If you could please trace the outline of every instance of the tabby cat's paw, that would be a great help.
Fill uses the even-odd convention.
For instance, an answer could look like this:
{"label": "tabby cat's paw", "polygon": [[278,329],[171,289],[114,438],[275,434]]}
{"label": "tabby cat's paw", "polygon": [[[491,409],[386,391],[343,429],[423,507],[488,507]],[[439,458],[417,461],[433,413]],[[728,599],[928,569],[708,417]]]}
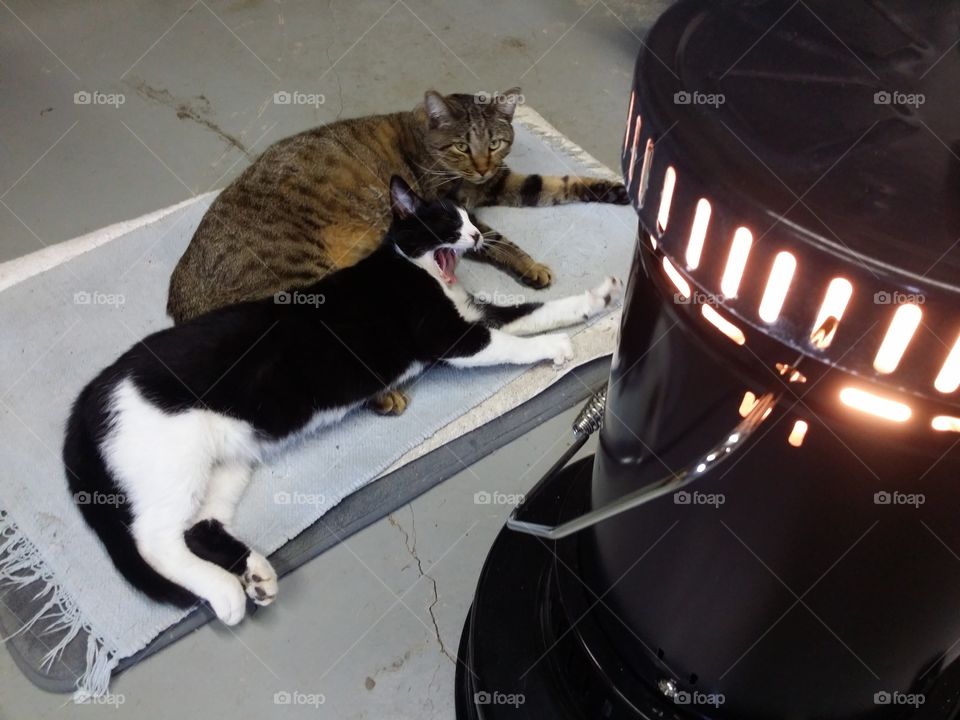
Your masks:
{"label": "tabby cat's paw", "polygon": [[246,594],[256,604],[262,606],[268,605],[275,599],[278,589],[277,576],[272,566],[267,559],[257,552],[250,551],[246,563],[246,569],[241,578]]}
{"label": "tabby cat's paw", "polygon": [[397,416],[402,414],[409,403],[409,398],[406,394],[399,390],[394,389],[386,391],[370,400],[368,404],[378,414],[387,416],[388,415]]}
{"label": "tabby cat's paw", "polygon": [[552,282],[552,272],[548,266],[540,263],[534,263],[521,273],[518,278],[521,283],[535,289],[542,289],[548,287]]}
{"label": "tabby cat's paw", "polygon": [[596,202],[623,205],[629,204],[629,199],[626,188],[622,183],[599,180],[593,182],[585,188],[583,200],[589,202]]}

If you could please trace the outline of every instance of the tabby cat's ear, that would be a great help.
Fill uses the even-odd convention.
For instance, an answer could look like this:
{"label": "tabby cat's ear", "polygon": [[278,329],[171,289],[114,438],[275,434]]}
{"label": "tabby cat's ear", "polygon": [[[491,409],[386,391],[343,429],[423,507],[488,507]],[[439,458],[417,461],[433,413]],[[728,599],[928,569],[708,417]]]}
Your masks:
{"label": "tabby cat's ear", "polygon": [[390,182],[391,204],[391,209],[394,216],[399,219],[407,217],[414,214],[420,206],[422,200],[400,176],[393,175]]}
{"label": "tabby cat's ear", "polygon": [[448,124],[452,122],[453,118],[447,105],[442,95],[433,90],[428,90],[425,94],[424,102],[426,111],[428,115],[431,128],[437,128]]}
{"label": "tabby cat's ear", "polygon": [[521,98],[521,91],[519,87],[514,87],[506,91],[497,95],[498,99],[495,107],[498,112],[510,119],[513,117],[517,105]]}

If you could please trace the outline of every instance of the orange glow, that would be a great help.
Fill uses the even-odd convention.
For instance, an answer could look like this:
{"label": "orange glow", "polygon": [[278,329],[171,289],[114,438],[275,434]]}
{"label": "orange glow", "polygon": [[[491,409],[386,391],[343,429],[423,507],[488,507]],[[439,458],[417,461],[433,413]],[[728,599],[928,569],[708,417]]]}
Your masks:
{"label": "orange glow", "polygon": [[685,299],[691,297],[691,290],[689,285],[667,257],[663,257],[663,266],[665,273],[683,297]]}
{"label": "orange glow", "polygon": [[840,393],[840,400],[847,406],[871,415],[894,422],[904,422],[911,418],[912,412],[910,407],[903,403],[876,395],[866,391],[850,387],[844,387]]}
{"label": "orange glow", "polygon": [[724,318],[710,305],[705,304],[701,306],[701,312],[704,318],[718,329],[736,344],[741,345],[745,344],[745,337],[742,331],[735,325]]}
{"label": "orange glow", "polygon": [[794,447],[801,447],[808,429],[808,422],[801,420],[797,420],[794,425],[788,438],[788,443]]}
{"label": "orange glow", "polygon": [[874,360],[873,365],[878,372],[885,374],[891,373],[896,369],[912,338],[922,318],[922,312],[917,305],[907,304],[898,308],[888,328],[887,332]]}
{"label": "orange glow", "polygon": [[744,396],[738,410],[741,417],[746,417],[757,403],[757,397],[751,391],[747,391]]}
{"label": "orange glow", "polygon": [[960,432],[960,418],[949,416],[937,416],[932,419],[931,425],[934,430],[941,431],[945,431]]}
{"label": "orange glow", "polygon": [[796,259],[790,252],[779,252],[775,258],[758,311],[760,318],[768,323],[772,323],[778,318],[796,268]]}
{"label": "orange glow", "polygon": [[634,134],[631,149],[630,161],[628,173],[627,185],[633,184],[632,182],[637,156],[637,148],[640,137],[640,133],[642,125],[642,117],[638,114],[635,121],[634,128]]}
{"label": "orange glow", "polygon": [[935,381],[934,385],[937,390],[942,393],[953,393],[960,385],[960,338],[958,338],[948,355]]}
{"label": "orange glow", "polygon": [[721,291],[726,298],[736,298],[740,283],[752,245],[752,234],[746,227],[741,227],[736,230],[721,281]]}
{"label": "orange glow", "polygon": [[673,195],[676,183],[676,172],[672,166],[668,166],[665,173],[657,219],[658,230],[662,234],[666,229],[669,218]]}
{"label": "orange glow", "polygon": [[705,199],[700,199],[697,204],[686,252],[686,262],[689,269],[696,269],[699,264],[711,214],[711,204]]}
{"label": "orange glow", "polygon": [[[828,317],[834,317],[838,323],[842,317],[852,295],[853,288],[851,283],[845,278],[839,277],[833,279],[829,284],[816,319],[810,332],[816,332],[826,321]],[[824,337],[820,344],[822,349],[828,347],[832,342],[836,326],[834,324],[834,331],[828,337]]]}
{"label": "orange glow", "polygon": [[647,190],[649,186],[649,179],[654,151],[654,144],[652,138],[648,138],[645,148],[640,180],[637,192],[637,205],[642,209],[645,205],[645,199]]}
{"label": "orange glow", "polygon": [[[635,91],[631,93],[630,102],[628,112],[628,122],[633,119],[633,113],[635,102]],[[625,152],[628,145],[632,128],[629,125],[625,134],[623,152]],[[639,115],[637,119],[639,122]]]}

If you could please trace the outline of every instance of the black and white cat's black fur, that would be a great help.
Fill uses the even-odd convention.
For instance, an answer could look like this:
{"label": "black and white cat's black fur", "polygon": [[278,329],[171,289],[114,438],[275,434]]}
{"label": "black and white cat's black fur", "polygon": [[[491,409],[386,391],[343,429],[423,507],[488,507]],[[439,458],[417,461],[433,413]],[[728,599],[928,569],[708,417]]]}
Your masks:
{"label": "black and white cat's black fur", "polygon": [[424,202],[398,177],[391,182],[393,220],[380,248],[364,260],[297,292],[313,302],[280,304],[271,298],[224,308],[143,339],[102,372],[79,394],[69,419],[63,454],[71,492],[123,497],[123,504],[90,503],[79,506],[126,580],[152,598],[186,608],[205,599],[223,622],[234,625],[244,617],[247,596],[262,606],[277,596],[276,574],[268,561],[232,535],[231,524],[237,503],[261,458],[304,434],[334,422],[375,395],[440,362],[459,367],[551,361],[559,365],[572,357],[571,341],[566,334],[538,334],[595,316],[620,292],[621,282],[610,277],[594,290],[560,300],[506,307],[479,304],[454,280],[455,257],[484,243],[465,211],[447,202]]}

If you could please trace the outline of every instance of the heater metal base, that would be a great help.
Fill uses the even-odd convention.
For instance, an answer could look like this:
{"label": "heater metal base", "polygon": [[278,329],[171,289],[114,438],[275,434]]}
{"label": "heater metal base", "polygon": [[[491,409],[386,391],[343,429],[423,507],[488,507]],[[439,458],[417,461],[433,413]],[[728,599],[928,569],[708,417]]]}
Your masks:
{"label": "heater metal base", "polygon": [[[676,706],[637,677],[623,678],[624,665],[587,653],[583,640],[597,633],[596,615],[607,611],[576,578],[577,535],[556,543],[504,529],[494,542],[479,580],[477,591],[461,637],[456,678],[456,708],[458,720],[496,720],[500,718],[552,718],[568,720],[657,718],[663,720],[679,717]],[[536,499],[539,507],[527,508],[528,514],[550,521],[582,512],[588,501],[593,456],[569,465],[550,480]],[[630,687],[630,698],[625,697],[616,687]]]}

